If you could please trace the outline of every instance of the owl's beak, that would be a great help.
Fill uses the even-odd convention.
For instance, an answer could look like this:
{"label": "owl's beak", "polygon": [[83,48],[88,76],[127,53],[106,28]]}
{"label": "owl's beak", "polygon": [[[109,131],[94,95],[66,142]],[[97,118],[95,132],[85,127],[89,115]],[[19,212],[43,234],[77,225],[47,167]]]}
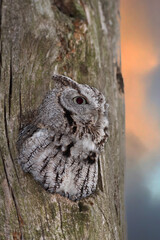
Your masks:
{"label": "owl's beak", "polygon": [[92,121],[94,124],[95,126],[98,120],[98,115],[96,110],[92,116]]}

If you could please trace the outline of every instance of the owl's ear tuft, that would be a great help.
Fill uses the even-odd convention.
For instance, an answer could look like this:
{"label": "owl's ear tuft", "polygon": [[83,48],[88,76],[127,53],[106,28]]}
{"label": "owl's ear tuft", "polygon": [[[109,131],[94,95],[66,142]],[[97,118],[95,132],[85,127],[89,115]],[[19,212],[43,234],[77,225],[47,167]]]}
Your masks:
{"label": "owl's ear tuft", "polygon": [[54,74],[52,77],[52,79],[53,79],[55,83],[55,87],[60,88],[58,87],[71,86],[74,88],[77,88],[78,84],[79,83],[77,83],[73,80],[70,78],[63,75]]}

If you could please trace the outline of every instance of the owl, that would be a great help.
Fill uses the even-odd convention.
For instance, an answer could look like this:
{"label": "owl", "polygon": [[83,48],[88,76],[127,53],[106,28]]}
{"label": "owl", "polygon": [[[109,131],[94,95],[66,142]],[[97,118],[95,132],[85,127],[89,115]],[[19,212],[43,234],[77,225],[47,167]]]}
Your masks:
{"label": "owl", "polygon": [[57,193],[74,201],[84,198],[92,194],[96,189],[98,177],[98,163],[100,154],[108,137],[108,105],[103,94],[95,88],[89,86],[85,84],[79,84],[70,78],[62,75],[54,75],[53,78],[55,84],[55,88],[49,92],[37,110],[36,115],[31,123],[24,127],[24,129],[20,132],[17,144],[19,152],[18,161],[24,171],[30,173],[36,181],[40,183],[45,189],[51,193]]}

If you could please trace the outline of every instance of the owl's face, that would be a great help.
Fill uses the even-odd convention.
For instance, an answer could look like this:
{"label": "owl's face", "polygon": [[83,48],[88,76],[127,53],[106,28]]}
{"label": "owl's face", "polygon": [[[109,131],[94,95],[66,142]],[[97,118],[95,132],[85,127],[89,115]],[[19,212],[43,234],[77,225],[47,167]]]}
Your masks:
{"label": "owl's face", "polygon": [[91,124],[95,125],[99,117],[99,115],[107,115],[108,110],[108,106],[102,93],[101,93],[96,89],[92,88],[87,85],[83,85],[76,83],[76,85],[71,88],[70,84],[69,86],[64,86],[63,89],[62,93],[59,98],[59,101],[62,106],[65,110],[69,111],[75,121],[82,124],[93,123]]}

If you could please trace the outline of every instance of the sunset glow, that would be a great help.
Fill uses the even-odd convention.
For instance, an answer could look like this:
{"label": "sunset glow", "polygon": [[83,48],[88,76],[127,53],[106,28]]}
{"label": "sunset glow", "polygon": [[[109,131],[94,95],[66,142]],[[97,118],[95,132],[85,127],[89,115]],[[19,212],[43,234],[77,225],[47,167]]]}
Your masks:
{"label": "sunset glow", "polygon": [[[154,117],[151,112],[148,111],[146,104],[146,93],[147,87],[151,83],[145,79],[147,74],[156,67],[159,63],[158,55],[153,43],[150,33],[147,27],[147,17],[144,11],[140,8],[144,7],[137,0],[133,1],[123,0],[121,2],[121,35],[122,67],[122,71],[124,79],[125,86],[126,110],[126,129],[127,137],[129,133],[133,133],[141,142],[148,151],[154,148],[157,148],[160,141],[160,131],[159,126],[157,121]],[[139,9],[132,14],[132,10],[135,5]],[[138,20],[139,24],[135,24],[135,19]],[[137,11],[141,11],[140,13]]]}

